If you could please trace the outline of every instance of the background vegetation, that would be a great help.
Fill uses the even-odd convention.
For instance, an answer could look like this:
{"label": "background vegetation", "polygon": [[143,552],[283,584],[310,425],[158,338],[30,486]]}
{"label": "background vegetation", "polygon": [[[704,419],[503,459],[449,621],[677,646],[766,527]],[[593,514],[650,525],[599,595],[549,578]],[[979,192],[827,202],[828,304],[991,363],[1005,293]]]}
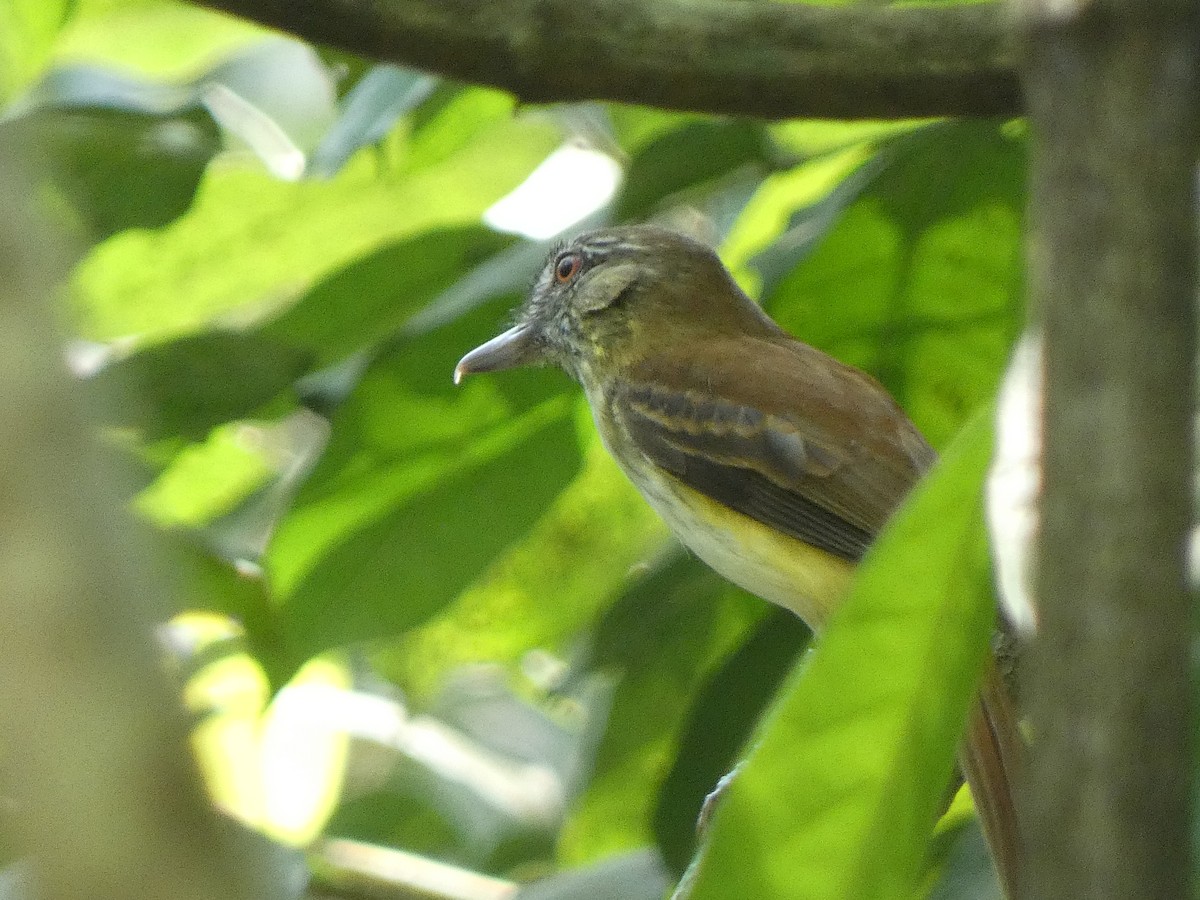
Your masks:
{"label": "background vegetation", "polygon": [[[98,500],[98,522],[163,556],[169,587],[120,582],[111,653],[156,639],[191,717],[191,733],[208,789],[222,810],[298,853],[244,846],[246,861],[278,895],[501,897],[660,897],[697,853],[694,824],[706,792],[752,747],[758,748],[715,819],[705,863],[693,869],[696,897],[987,897],[995,888],[964,796],[929,838],[968,695],[990,630],[991,587],[977,496],[990,442],[986,411],[1023,322],[1024,125],[1011,121],[760,121],[608,103],[521,106],[509,95],[307,45],[235,19],[169,0],[10,0],[0,11],[0,153],[27,163],[5,172],[17,224],[4,249],[19,261],[53,246],[64,275],[53,284],[70,369],[121,497]],[[456,359],[499,329],[534,278],[557,228],[654,218],[713,241],[741,284],[795,335],[879,377],[939,449],[958,445],[869,561],[856,597],[811,658],[801,625],[726,584],[679,550],[601,450],[580,393],[558,372],[523,372],[450,384]],[[0,897],[24,891],[23,855],[38,845],[21,812],[36,803],[84,803],[49,790],[57,774],[18,763],[0,798]],[[586,163],[551,183],[519,221],[495,205],[564,148]],[[120,790],[86,775],[102,748],[82,741],[80,793]],[[10,715],[57,716],[57,707],[13,704]],[[612,195],[587,202],[609,171],[620,172]],[[186,790],[159,786],[163,805],[186,805]],[[51,658],[8,674],[35,680]],[[12,757],[38,748],[14,739]]]}

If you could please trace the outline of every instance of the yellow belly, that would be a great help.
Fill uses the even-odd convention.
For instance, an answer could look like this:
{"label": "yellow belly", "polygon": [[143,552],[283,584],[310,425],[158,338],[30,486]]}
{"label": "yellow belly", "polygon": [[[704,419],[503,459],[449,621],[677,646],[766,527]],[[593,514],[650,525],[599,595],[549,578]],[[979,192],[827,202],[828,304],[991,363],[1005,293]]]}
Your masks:
{"label": "yellow belly", "polygon": [[853,568],[847,561],[774,530],[690,488],[672,476],[648,465],[636,472],[622,464],[626,473],[679,539],[704,562],[728,580],[759,597],[789,609],[801,617],[814,631],[819,631],[848,590]]}
{"label": "yellow belly", "polygon": [[594,378],[582,378],[600,437],[612,457],[683,544],[720,575],[749,592],[798,614],[813,631],[819,631],[847,592],[853,572],[851,564],[841,558],[775,530],[696,491],[649,461],[614,423],[617,418],[610,409],[606,416],[596,411],[608,409],[608,399]]}

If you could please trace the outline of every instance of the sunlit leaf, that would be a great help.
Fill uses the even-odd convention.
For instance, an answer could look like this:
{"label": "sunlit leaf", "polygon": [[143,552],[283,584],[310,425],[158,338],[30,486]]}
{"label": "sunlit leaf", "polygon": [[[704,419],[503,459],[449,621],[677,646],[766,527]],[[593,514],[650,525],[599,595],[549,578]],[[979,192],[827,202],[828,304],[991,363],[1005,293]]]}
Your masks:
{"label": "sunlit leaf", "polygon": [[[785,234],[796,217],[807,219],[816,227],[815,234],[801,236],[802,240],[818,239],[833,222],[821,214],[822,209],[843,208],[848,199],[835,199],[834,194],[851,199],[856,192],[848,189],[847,182],[853,182],[858,171],[871,164],[877,152],[872,144],[862,143],[812,158],[768,175],[760,182],[753,196],[745,203],[720,246],[722,257],[739,283],[751,296],[760,297],[763,280],[759,266],[759,255],[784,251],[797,238],[795,234]],[[788,261],[795,266],[795,255]]]}
{"label": "sunlit leaf", "polygon": [[[292,651],[299,660],[328,647],[393,636],[424,621],[454,597],[502,551],[528,530],[579,468],[572,404],[559,393],[563,384],[546,373],[526,373],[510,385],[497,379],[472,381],[459,390],[449,380],[455,359],[478,339],[482,316],[419,341],[403,343],[377,361],[334,416],[332,443],[277,532],[267,557],[273,583],[279,592]],[[502,403],[500,389],[511,387],[525,396],[509,407]]]}
{"label": "sunlit leaf", "polygon": [[[946,442],[969,412],[994,393],[1009,350],[1023,323],[1022,225],[1024,209],[1025,146],[1021,136],[1011,128],[990,123],[957,122],[928,127],[896,139],[886,150],[886,165],[816,246],[785,233],[768,257],[771,273],[787,271],[784,258],[790,250],[796,264],[764,294],[766,308],[793,334],[880,378],[936,446]],[[810,229],[809,213],[800,211],[796,229]]]}
{"label": "sunlit leaf", "polygon": [[[401,165],[405,171],[416,172],[446,160],[488,130],[512,116],[515,106],[513,98],[503,92],[479,87],[442,83],[436,87],[426,101],[415,109],[411,117],[411,137],[406,145]],[[550,117],[537,116],[538,122],[559,134],[559,126]]]}
{"label": "sunlit leaf", "polygon": [[922,864],[995,619],[979,494],[991,447],[990,419],[979,415],[930,476],[911,497],[868,554],[846,604],[835,615],[811,658],[796,669],[775,709],[768,716],[748,762],[719,804],[692,898],[759,898],[909,898],[921,878]]}
{"label": "sunlit leaf", "polygon": [[[214,660],[189,677],[184,697],[193,712],[204,717],[192,737],[210,793],[225,811],[283,844],[306,846],[319,834],[339,798],[350,738],[335,711],[351,684],[345,666],[322,658],[311,662],[272,700],[266,679],[253,658],[243,653],[232,653]],[[189,616],[171,627],[197,630]]]}
{"label": "sunlit leaf", "polygon": [[265,482],[272,472],[262,453],[247,443],[237,426],[214,429],[204,443],[192,445],[181,451],[159,478],[136,497],[135,506],[142,514],[163,527],[199,526],[232,509],[236,503]]}
{"label": "sunlit leaf", "polygon": [[271,34],[268,30],[243,19],[217,13],[195,5],[168,0],[76,0],[74,14],[55,45],[55,59],[60,62],[102,64],[118,69],[159,78],[187,80],[219,59]]}
{"label": "sunlit leaf", "polygon": [[49,58],[54,41],[72,11],[74,0],[7,0],[0,4],[0,103],[9,100],[19,90],[34,80]]}
{"label": "sunlit leaf", "polygon": [[454,154],[402,178],[380,173],[372,160],[360,154],[332,180],[281,183],[258,171],[230,167],[210,172],[190,212],[158,233],[126,232],[104,243],[77,269],[73,285],[74,307],[79,327],[87,336],[102,339],[133,333],[153,340],[195,329],[232,310],[263,315],[285,307],[342,266],[388,244],[431,229],[477,222],[482,211],[529,172],[556,145],[557,135],[552,127],[505,119],[470,137]]}
{"label": "sunlit leaf", "polygon": [[780,146],[806,157],[814,155],[826,154],[856,145],[877,144],[891,138],[930,124],[932,120],[822,120],[800,119],[773,123],[767,126],[772,137]]}
{"label": "sunlit leaf", "polygon": [[752,263],[758,274],[763,292],[770,295],[782,280],[821,243],[843,214],[847,206],[856,200],[887,165],[888,154],[884,151],[867,160],[844,176],[829,192],[811,204],[804,206],[791,216],[786,230],[776,240],[753,259]]}

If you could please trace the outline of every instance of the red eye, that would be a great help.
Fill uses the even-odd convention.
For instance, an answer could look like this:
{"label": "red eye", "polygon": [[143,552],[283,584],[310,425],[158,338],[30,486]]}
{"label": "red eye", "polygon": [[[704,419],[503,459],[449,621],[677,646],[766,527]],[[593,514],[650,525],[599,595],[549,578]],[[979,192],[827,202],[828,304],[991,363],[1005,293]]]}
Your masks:
{"label": "red eye", "polygon": [[582,260],[579,254],[572,252],[568,252],[559,257],[555,265],[554,272],[556,280],[560,283],[565,284],[571,281],[578,273],[582,264]]}

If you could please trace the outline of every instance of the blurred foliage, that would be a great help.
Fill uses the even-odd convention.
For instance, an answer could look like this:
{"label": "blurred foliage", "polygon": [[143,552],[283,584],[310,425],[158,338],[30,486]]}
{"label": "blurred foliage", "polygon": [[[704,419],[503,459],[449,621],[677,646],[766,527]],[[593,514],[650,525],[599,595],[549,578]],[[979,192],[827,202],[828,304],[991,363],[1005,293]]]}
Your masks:
{"label": "blurred foliage", "polygon": [[695,818],[718,777],[758,747],[717,814],[697,896],[899,897],[979,883],[978,855],[955,850],[962,814],[930,846],[927,819],[943,788],[991,607],[976,504],[987,439],[979,428],[912,503],[869,560],[853,602],[809,657],[805,629],[684,556],[601,450],[579,393],[557,372],[523,372],[451,385],[455,360],[499,329],[538,271],[547,245],[488,227],[482,216],[557,147],[570,142],[614,157],[625,174],[617,194],[588,223],[659,220],[711,238],[739,280],[788,330],[882,379],[939,448],[991,397],[1022,318],[1023,131],[1011,123],[740,122],[622,106],[518,108],[508,96],[316,49],[172,0],[9,0],[0,7],[0,152],[35,152],[49,164],[38,195],[57,224],[87,247],[62,298],[71,362],[94,401],[109,444],[143,474],[144,489],[130,501],[159,531],[179,587],[169,643],[196,718],[199,753],[220,802],[277,839],[311,846],[318,878],[339,881],[317,838],[347,838],[525,883],[524,897],[659,897],[696,853]]}

